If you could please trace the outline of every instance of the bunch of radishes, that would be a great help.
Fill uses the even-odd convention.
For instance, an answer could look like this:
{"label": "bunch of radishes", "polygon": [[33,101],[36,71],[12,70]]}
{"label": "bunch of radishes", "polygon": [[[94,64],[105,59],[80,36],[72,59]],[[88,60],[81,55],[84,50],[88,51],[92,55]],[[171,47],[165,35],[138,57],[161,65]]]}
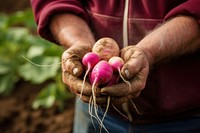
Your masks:
{"label": "bunch of radishes", "polygon": [[87,67],[86,76],[87,76],[89,72],[91,72],[90,77],[90,79],[89,77],[91,83],[97,85],[97,86],[105,84],[109,82],[112,78],[114,73],[119,72],[124,63],[124,62],[119,56],[119,48],[118,44],[112,39],[107,37],[106,38],[102,38],[97,41],[94,45],[92,49],[92,52],[86,53],[82,60],[83,65]]}
{"label": "bunch of radishes", "polygon": [[84,78],[82,88],[82,92],[84,88],[84,84],[87,77],[88,77],[92,85],[92,94],[91,99],[89,105],[89,112],[94,118],[94,115],[92,115],[92,108],[90,107],[94,107],[94,111],[96,116],[97,121],[103,126],[103,120],[108,110],[110,102],[110,96],[108,96],[107,105],[106,110],[102,119],[99,118],[97,112],[98,107],[96,103],[95,88],[98,86],[109,86],[118,83],[118,79],[121,77],[129,86],[130,88],[130,83],[123,78],[120,72],[120,70],[124,64],[124,63],[123,59],[119,57],[120,52],[119,47],[115,40],[111,38],[106,37],[99,39],[94,45],[91,52],[87,53],[82,59],[82,63],[87,69]]}

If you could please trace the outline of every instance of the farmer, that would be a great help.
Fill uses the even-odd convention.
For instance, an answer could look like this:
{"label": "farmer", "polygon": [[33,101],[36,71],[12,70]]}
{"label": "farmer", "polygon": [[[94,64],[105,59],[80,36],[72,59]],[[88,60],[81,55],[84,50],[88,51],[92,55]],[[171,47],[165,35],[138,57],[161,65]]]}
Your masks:
{"label": "farmer", "polygon": [[[96,93],[98,105],[104,109],[107,101],[107,97],[111,95],[111,104],[110,109],[105,118],[101,132],[119,133],[156,132],[190,132],[188,133],[200,132],[200,79],[199,81],[200,72],[200,0],[156,0],[152,1],[148,0],[56,0],[31,0],[31,2],[37,24],[39,33],[43,38],[61,45],[66,49],[62,57],[62,65],[63,81],[73,93],[80,97],[81,87],[83,81],[80,77],[82,68],[80,61],[84,54],[91,51],[93,44],[99,39],[103,37],[111,37],[118,43],[121,50],[120,56],[124,59],[126,68],[121,69],[122,74],[131,84],[131,91],[129,91],[126,83],[122,82],[114,86],[97,89]],[[86,82],[81,98],[76,104],[76,108],[74,126],[74,132],[79,133],[98,132],[99,125],[95,120],[91,121],[90,115],[88,113],[88,105],[91,94],[91,84]],[[132,120],[127,118],[121,105],[128,102]],[[102,109],[98,108],[99,117],[102,113]]]}

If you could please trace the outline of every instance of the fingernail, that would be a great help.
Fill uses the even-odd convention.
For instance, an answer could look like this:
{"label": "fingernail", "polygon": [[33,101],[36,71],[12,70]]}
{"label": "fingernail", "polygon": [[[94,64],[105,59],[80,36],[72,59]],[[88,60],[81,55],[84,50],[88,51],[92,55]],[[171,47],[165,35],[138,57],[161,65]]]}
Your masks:
{"label": "fingernail", "polygon": [[73,75],[76,75],[78,72],[78,68],[74,68],[73,71]]}
{"label": "fingernail", "polygon": [[127,78],[128,77],[130,76],[130,72],[127,70],[124,71]]}

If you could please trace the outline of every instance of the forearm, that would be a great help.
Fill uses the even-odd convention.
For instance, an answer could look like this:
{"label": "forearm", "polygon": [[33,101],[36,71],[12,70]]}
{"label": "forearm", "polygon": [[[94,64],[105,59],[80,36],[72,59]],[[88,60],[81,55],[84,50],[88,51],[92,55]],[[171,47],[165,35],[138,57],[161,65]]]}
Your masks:
{"label": "forearm", "polygon": [[53,36],[58,42],[60,44],[67,48],[71,47],[73,45],[83,45],[87,47],[92,47],[95,41],[92,33],[90,29],[85,21],[79,17],[72,14],[59,14],[52,17],[50,24],[50,29]]}
{"label": "forearm", "polygon": [[180,16],[175,18],[174,18],[164,24],[147,35],[144,39],[139,42],[136,46],[142,49],[146,54],[150,62],[150,66],[160,61],[182,55],[183,54],[189,53],[194,51],[200,48],[200,28],[198,23],[197,20],[191,17],[185,16]]}

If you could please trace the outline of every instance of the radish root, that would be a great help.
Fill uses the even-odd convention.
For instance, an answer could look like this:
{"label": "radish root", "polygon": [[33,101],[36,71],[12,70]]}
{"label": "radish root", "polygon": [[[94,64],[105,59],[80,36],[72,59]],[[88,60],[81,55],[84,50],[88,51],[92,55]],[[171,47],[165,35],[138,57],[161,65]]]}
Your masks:
{"label": "radish root", "polygon": [[[110,98],[108,98],[106,110],[104,114],[102,119],[100,118],[97,111],[98,111],[98,106],[96,102],[96,98],[95,93],[94,93],[97,86],[96,83],[97,78],[95,78],[94,83],[92,85],[92,96],[90,97],[89,106],[88,104],[89,108],[89,113],[91,117],[92,120],[92,117],[96,119],[100,126],[100,133],[101,133],[103,127],[103,130],[104,128],[106,132],[109,133],[105,126],[103,125],[103,121],[108,110],[110,101]],[[94,114],[96,115],[93,115],[92,107],[94,110]],[[93,124],[94,126],[94,123]]]}
{"label": "radish root", "polygon": [[126,83],[127,83],[129,91],[130,93],[131,91],[131,86],[130,82],[125,79],[122,75],[120,71],[120,69],[118,69],[119,73],[120,76],[122,80]]}
{"label": "radish root", "polygon": [[140,115],[142,115],[137,108],[137,107],[133,101],[131,100],[133,99],[128,98],[132,104],[136,112]]}
{"label": "radish root", "polygon": [[86,79],[88,74],[90,70],[90,67],[89,67],[86,72],[84,76],[82,86],[80,95],[79,100],[81,99],[84,88]]}
{"label": "radish root", "polygon": [[108,111],[110,105],[110,101],[111,97],[109,95],[107,99],[107,104],[106,109],[103,115],[101,122],[100,132],[101,132],[103,124],[104,119]]}
{"label": "radish root", "polygon": [[58,65],[60,65],[64,62],[66,61],[59,62],[54,64],[38,64],[32,61],[26,57],[24,56],[22,56],[24,59],[33,65],[39,67],[50,67]]}

